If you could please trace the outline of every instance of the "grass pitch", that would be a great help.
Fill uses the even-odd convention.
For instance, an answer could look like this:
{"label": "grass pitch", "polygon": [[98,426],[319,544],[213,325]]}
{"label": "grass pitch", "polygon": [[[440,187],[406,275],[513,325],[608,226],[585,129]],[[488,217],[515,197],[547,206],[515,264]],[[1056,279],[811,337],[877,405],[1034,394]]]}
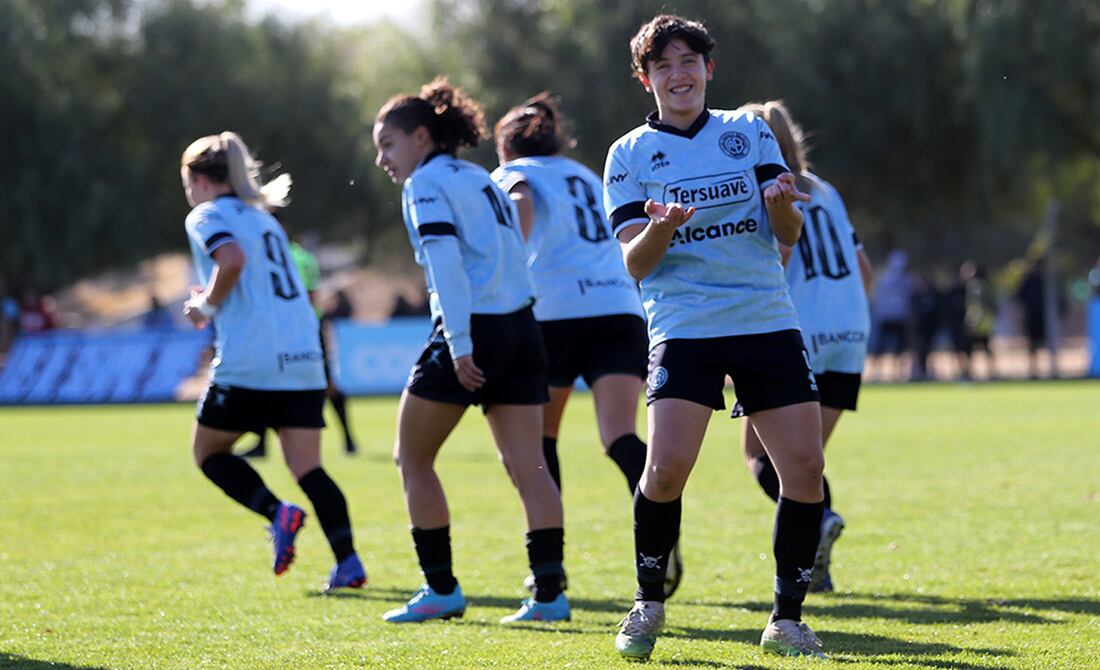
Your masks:
{"label": "grass pitch", "polygon": [[[512,629],[496,623],[520,603],[526,566],[520,505],[499,463],[480,412],[471,410],[441,454],[440,471],[451,502],[456,572],[471,603],[464,619],[399,627],[381,622],[380,613],[403,602],[420,585],[397,474],[390,460],[395,402],[389,399],[356,400],[351,411],[363,454],[346,459],[334,431],[326,432],[327,467],[349,498],[358,547],[371,577],[368,589],[325,597],[318,595],[332,558],[314,519],[300,536],[298,561],[286,576],[273,578],[263,520],[233,504],[191,465],[188,447],[191,406],[3,409],[0,418],[0,668],[60,669],[142,668],[628,668],[612,649],[615,628],[633,594],[631,508],[623,479],[598,447],[590,397],[578,394],[571,402],[561,439],[572,622]],[[849,524],[833,556],[837,594],[809,596],[805,616],[825,642],[830,662],[765,656],[756,646],[770,606],[772,507],[740,463],[739,424],[716,413],[685,499],[683,541],[687,577],[668,607],[668,625],[650,662],[651,666],[748,669],[809,667],[958,669],[1100,668],[1100,383],[867,387],[859,413],[844,417],[826,457],[836,505]],[[258,465],[276,495],[305,503],[277,456]]]}

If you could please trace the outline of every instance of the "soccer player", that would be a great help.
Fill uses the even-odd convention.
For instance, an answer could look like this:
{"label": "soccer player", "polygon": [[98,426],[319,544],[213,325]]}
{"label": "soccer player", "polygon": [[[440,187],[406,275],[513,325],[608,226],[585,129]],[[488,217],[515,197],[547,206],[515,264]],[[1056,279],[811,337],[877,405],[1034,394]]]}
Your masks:
{"label": "soccer player", "polygon": [[[868,294],[873,278],[872,266],[848,216],[844,203],[836,189],[809,170],[801,127],[795,122],[783,102],[771,101],[763,104],[744,105],[741,109],[765,120],[775,136],[785,161],[792,171],[799,189],[811,195],[811,201],[799,204],[804,216],[803,233],[794,247],[781,246],[791,298],[799,317],[803,337],[820,396],[822,433],[822,445],[826,445],[843,411],[856,409],[870,328]],[[824,510],[812,581],[809,586],[810,592],[828,592],[833,590],[829,567],[832,547],[846,525],[843,518],[833,511],[828,481],[823,476]],[[749,418],[744,422],[742,443],[746,464],[768,496],[777,501],[780,495],[780,482],[774,467]],[[734,417],[740,416],[740,405],[734,407]]]}
{"label": "soccer player", "polygon": [[[644,384],[648,343],[642,309],[635,283],[625,269],[618,244],[612,238],[602,211],[603,188],[598,176],[582,164],[559,153],[575,145],[553,98],[544,92],[511,109],[497,124],[494,133],[500,167],[491,175],[516,203],[522,233],[527,241],[527,265],[531,271],[537,297],[533,311],[541,329],[549,361],[550,402],[544,407],[543,450],[550,472],[560,491],[562,485],[556,445],[562,416],[576,378],[581,375],[593,393],[601,442],[605,451],[623,473],[632,497],[644,468],[647,446],[636,435],[637,402]],[[675,551],[666,576],[666,598],[676,590],[682,571],[679,551]]]}
{"label": "soccer player", "polygon": [[294,541],[307,516],[300,507],[278,500],[247,461],[231,453],[232,446],[243,433],[276,427],[287,466],[312,504],[336,559],[325,590],[365,585],[367,576],[355,551],[346,501],[340,489],[320,465],[320,439],[325,382],[318,332],[318,323],[288,251],[288,241],[279,223],[264,209],[285,203],[286,193],[262,192],[257,180],[259,164],[252,159],[244,142],[234,133],[226,132],[197,139],[182,153],[181,176],[188,203],[193,207],[185,223],[197,274],[204,286],[195,288],[183,311],[197,328],[214,323],[215,348],[210,385],[200,400],[193,435],[194,459],[204,474],[232,499],[270,520],[275,552],[274,574],[283,574],[295,557]]}
{"label": "soccer player", "polygon": [[403,214],[417,262],[424,267],[435,328],[400,399],[395,457],[403,481],[415,548],[426,583],[404,607],[384,613],[384,620],[396,623],[462,616],[467,604],[452,570],[448,504],[434,466],[437,453],[469,405],[481,404],[504,464],[520,496],[527,520],[526,546],[535,585],[533,595],[502,623],[568,620],[571,612],[563,592],[563,522],[561,500],[539,446],[543,403],[547,401],[545,353],[532,309],[533,295],[514,207],[483,168],[455,157],[459,147],[476,146],[484,134],[482,107],[440,77],[422,88],[418,96],[394,96],[378,112],[373,131],[378,166],[403,187]]}
{"label": "soccer player", "polygon": [[794,246],[804,222],[796,203],[810,198],[798,190],[767,124],[751,114],[707,109],[705,102],[706,87],[716,68],[711,53],[715,43],[702,24],[676,16],[659,15],[641,27],[630,43],[634,73],[656,102],[657,111],[611,146],[604,171],[605,207],[629,273],[639,281],[651,339],[647,393],[649,433],[646,467],[635,500],[635,556],[638,587],[635,603],[622,622],[614,646],[625,657],[648,658],[664,620],[663,583],[670,553],[678,538],[681,515],[681,495],[696,460],[712,411],[724,408],[723,386],[727,374],[776,468],[781,484],[773,542],[776,565],[774,608],[760,641],[766,651],[822,657],[821,642],[801,619],[801,608],[812,573],[823,511],[821,426],[817,389],[787,289],[776,241]]}

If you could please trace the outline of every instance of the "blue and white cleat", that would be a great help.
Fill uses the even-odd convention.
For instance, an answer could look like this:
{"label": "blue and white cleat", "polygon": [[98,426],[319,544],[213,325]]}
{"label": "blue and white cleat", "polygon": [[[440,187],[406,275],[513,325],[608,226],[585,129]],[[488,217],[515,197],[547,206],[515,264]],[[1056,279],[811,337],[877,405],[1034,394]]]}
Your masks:
{"label": "blue and white cleat", "polygon": [[425,583],[404,607],[385,612],[382,616],[384,620],[391,623],[414,623],[426,621],[432,619],[442,619],[459,618],[463,616],[467,602],[457,584],[452,594],[442,595],[436,592]]}
{"label": "blue and white cleat", "polygon": [[821,526],[821,533],[818,548],[816,552],[813,575],[807,591],[816,593],[825,592],[832,592],[834,589],[829,570],[831,562],[831,553],[833,546],[842,533],[845,527],[844,519],[838,514],[828,508],[824,513]]}
{"label": "blue and white cleat", "polygon": [[353,553],[335,566],[332,570],[323,592],[328,593],[340,588],[362,588],[367,582],[366,572],[357,554]]}
{"label": "blue and white cleat", "polygon": [[539,602],[531,598],[524,600],[515,614],[504,617],[499,621],[503,624],[537,621],[549,622],[560,621],[569,621],[571,617],[570,606],[564,594],[560,592],[554,601],[548,602]]}
{"label": "blue and white cleat", "polygon": [[285,573],[295,558],[295,548],[294,544],[296,536],[303,526],[306,516],[305,511],[293,504],[282,502],[277,509],[273,523],[269,528],[274,546],[274,556],[273,569],[276,577]]}

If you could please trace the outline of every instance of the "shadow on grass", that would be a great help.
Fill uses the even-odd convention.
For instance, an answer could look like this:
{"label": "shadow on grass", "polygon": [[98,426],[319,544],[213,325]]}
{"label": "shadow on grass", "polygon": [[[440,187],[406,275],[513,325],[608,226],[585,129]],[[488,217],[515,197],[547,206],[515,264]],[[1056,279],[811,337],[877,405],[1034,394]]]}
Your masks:
{"label": "shadow on grass", "polygon": [[66,663],[51,661],[37,660],[3,652],[0,652],[0,669],[7,670],[107,670],[109,669],[97,666],[72,665]]}
{"label": "shadow on grass", "polygon": [[[840,618],[873,618],[902,621],[914,624],[956,624],[998,622],[1029,624],[1052,624],[1063,623],[1057,619],[1021,610],[1035,610],[1051,613],[1084,614],[1100,614],[1100,601],[1080,598],[1059,600],[1045,599],[954,598],[906,593],[835,593],[820,597],[810,596],[805,609],[815,615]],[[726,603],[695,601],[691,605],[731,606],[758,612],[771,612],[772,602],[761,601]],[[903,605],[917,605],[925,607],[912,607]]]}
{"label": "shadow on grass", "polygon": [[[993,657],[1014,656],[1012,651],[992,648],[965,648],[943,643],[912,641],[871,634],[833,631],[821,631],[820,636],[831,659],[843,663],[859,663],[888,666],[905,665],[958,670],[993,670],[994,666],[987,666],[949,659],[951,655],[967,653]],[[671,626],[661,636],[698,640],[718,641],[744,644],[754,646],[758,645],[761,631],[756,629],[709,629],[680,626]]]}

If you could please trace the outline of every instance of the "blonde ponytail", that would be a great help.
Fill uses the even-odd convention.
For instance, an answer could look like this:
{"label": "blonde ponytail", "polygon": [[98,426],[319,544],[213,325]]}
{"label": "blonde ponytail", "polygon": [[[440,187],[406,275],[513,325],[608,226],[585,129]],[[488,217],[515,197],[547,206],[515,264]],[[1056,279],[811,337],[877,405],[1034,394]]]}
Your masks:
{"label": "blonde ponytail", "polygon": [[217,135],[206,136],[195,141],[185,151],[181,160],[182,165],[195,172],[201,173],[220,183],[227,183],[235,196],[250,205],[265,209],[283,207],[289,203],[289,192],[292,181],[289,174],[278,175],[265,186],[261,186],[259,178],[262,163],[254,159],[242,139],[235,132],[227,131]]}

